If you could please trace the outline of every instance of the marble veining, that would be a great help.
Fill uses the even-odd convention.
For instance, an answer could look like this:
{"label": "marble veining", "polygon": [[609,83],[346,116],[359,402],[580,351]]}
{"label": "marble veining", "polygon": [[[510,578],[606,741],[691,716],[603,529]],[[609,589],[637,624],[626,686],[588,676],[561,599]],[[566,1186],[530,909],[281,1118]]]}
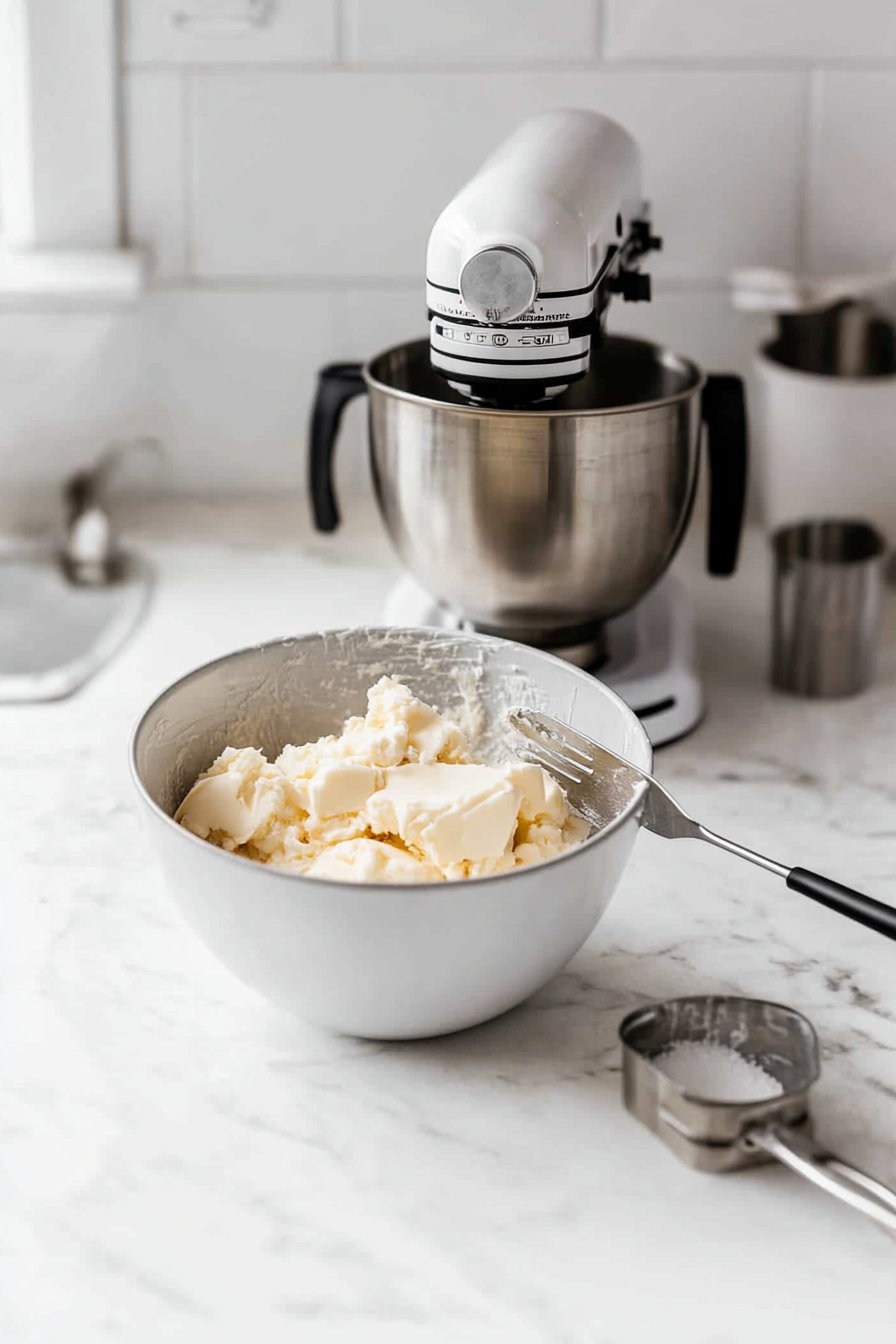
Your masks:
{"label": "marble veining", "polygon": [[[374,620],[396,570],[370,515],[353,518],[351,538],[295,542],[284,518],[265,536],[256,511],[219,541],[207,511],[192,542],[147,527],[141,539],[159,569],[159,587],[147,624],[119,657],[73,701],[0,710],[0,1331],[4,1344],[335,1341],[383,1344],[506,1340],[511,1344],[742,1344],[759,1339],[891,1341],[896,1317],[896,1243],[776,1167],[716,1178],[689,1172],[622,1110],[616,1030],[635,1005],[675,994],[728,991],[779,999],[808,1014],[821,1036],[825,1070],[813,1096],[818,1134],[838,1152],[896,1184],[896,947],[789,892],[780,881],[705,846],[642,835],[609,914],[568,968],[523,1007],[479,1029],[441,1040],[384,1045],[331,1036],[270,1009],[231,978],[194,939],[169,902],[141,831],[125,760],[128,734],[140,710],[168,682],[208,658],[274,635]],[[765,684],[767,566],[761,539],[750,537],[739,577],[721,584],[698,574],[696,547],[679,561],[697,595],[710,713],[696,735],[658,755],[657,771],[686,807],[713,828],[784,861],[814,867],[887,899],[896,891],[896,610],[890,593],[880,679],[865,697],[837,704],[811,704],[773,694]]]}

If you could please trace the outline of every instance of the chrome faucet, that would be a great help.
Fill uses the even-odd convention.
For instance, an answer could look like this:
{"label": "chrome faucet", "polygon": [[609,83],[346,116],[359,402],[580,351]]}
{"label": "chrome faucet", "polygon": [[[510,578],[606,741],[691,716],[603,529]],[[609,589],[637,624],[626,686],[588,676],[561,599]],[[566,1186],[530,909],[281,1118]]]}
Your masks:
{"label": "chrome faucet", "polygon": [[65,574],[72,583],[84,586],[106,586],[119,582],[125,573],[127,556],[118,543],[110,505],[112,486],[121,475],[125,465],[141,458],[152,466],[157,465],[162,447],[156,439],[142,438],[131,441],[111,444],[104,449],[93,466],[79,470],[67,480],[63,488],[65,515],[65,538],[60,559]]}

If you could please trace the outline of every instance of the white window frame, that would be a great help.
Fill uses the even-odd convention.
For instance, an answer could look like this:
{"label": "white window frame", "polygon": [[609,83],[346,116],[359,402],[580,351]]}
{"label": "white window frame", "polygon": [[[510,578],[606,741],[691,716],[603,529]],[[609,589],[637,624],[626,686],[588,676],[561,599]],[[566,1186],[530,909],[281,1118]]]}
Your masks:
{"label": "white window frame", "polygon": [[114,305],[135,300],[145,287],[145,266],[141,253],[122,246],[121,154],[117,0],[0,0],[0,308],[62,304]]}

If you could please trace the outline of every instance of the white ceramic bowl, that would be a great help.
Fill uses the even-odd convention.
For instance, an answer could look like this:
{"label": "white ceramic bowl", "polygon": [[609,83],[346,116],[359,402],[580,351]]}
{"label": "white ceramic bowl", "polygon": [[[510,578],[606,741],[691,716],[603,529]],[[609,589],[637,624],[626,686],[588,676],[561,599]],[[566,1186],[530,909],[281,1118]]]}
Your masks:
{"label": "white ceramic bowl", "polygon": [[606,909],[638,835],[640,799],[629,804],[604,830],[567,854],[543,864],[468,882],[414,885],[350,885],[277,871],[214,847],[173,822],[173,813],[194,779],[227,746],[259,745],[272,759],[287,742],[301,743],[340,729],[346,716],[365,712],[367,688],[383,674],[393,674],[444,713],[465,715],[478,702],[494,729],[487,744],[490,758],[510,757],[509,738],[502,735],[505,711],[517,703],[548,710],[649,770],[653,758],[649,741],[637,717],[617,696],[593,677],[554,657],[515,643],[435,630],[361,629],[310,635],[247,649],[200,668],[166,690],[140,719],[131,744],[132,772],[146,811],[152,841],[172,892],[191,926],[228,968],[274,1003],[340,1032],[383,1040],[432,1036],[477,1024],[512,1008],[546,983],[584,943]]}

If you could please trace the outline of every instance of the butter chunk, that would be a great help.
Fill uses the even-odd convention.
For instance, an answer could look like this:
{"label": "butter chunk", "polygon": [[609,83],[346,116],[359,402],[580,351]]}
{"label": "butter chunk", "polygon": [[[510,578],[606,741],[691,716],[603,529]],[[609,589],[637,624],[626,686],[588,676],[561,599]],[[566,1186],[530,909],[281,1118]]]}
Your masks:
{"label": "butter chunk", "polygon": [[228,748],[196,782],[174,817],[195,834],[224,849],[291,872],[349,882],[421,883],[495,875],[563,853],[587,837],[588,825],[570,813],[564,791],[540,766],[518,762],[495,767],[474,763],[460,727],[417,698],[408,687],[391,677],[382,677],[368,691],[367,715],[348,719],[342,733],[300,745],[286,744],[273,764],[256,748]]}
{"label": "butter chunk", "polygon": [[521,794],[501,770],[484,765],[410,764],[387,770],[385,786],[369,798],[367,812],[374,833],[396,835],[407,845],[415,847],[442,870],[457,863],[497,859],[508,850],[514,837]]}
{"label": "butter chunk", "polygon": [[243,845],[267,834],[273,824],[296,820],[304,815],[292,784],[254,748],[228,748],[205,775],[199,779],[178,808],[174,819],[204,840],[214,831],[226,836],[225,847],[231,848]]}
{"label": "butter chunk", "polygon": [[360,838],[341,842],[321,852],[306,871],[310,876],[327,878],[344,882],[413,883],[442,881],[444,877],[439,870],[409,852],[394,845],[368,838]]}
{"label": "butter chunk", "polygon": [[564,793],[556,781],[539,765],[519,762],[506,766],[506,774],[511,783],[520,790],[522,797],[519,813],[520,820],[527,823],[547,817],[561,826],[567,815],[568,807]]}
{"label": "butter chunk", "polygon": [[407,757],[410,762],[431,763],[443,761],[462,761],[467,759],[465,739],[461,731],[453,721],[442,718],[435,710],[416,699],[412,699],[406,710],[408,733]]}
{"label": "butter chunk", "polygon": [[458,761],[468,759],[466,739],[457,725],[417,698],[404,684],[389,677],[382,677],[368,692],[368,708],[366,717],[349,719],[341,741],[343,750],[346,754],[383,767],[394,767],[405,761],[412,762]]}
{"label": "butter chunk", "polygon": [[314,774],[308,786],[309,809],[318,817],[325,819],[361,811],[378,784],[377,771],[370,766],[352,762],[335,762],[323,766]]}

